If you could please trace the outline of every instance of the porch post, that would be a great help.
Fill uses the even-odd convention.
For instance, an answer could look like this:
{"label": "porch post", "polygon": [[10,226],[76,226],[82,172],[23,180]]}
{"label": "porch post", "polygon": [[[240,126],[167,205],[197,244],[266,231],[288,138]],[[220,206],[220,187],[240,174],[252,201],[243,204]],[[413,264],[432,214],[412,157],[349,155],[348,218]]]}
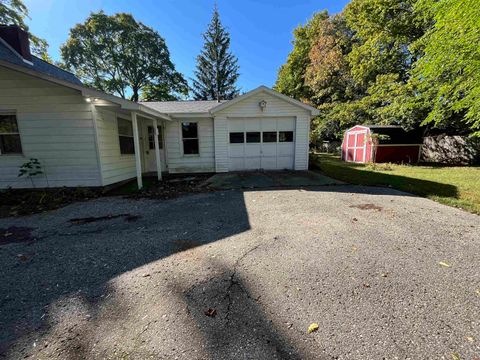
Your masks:
{"label": "porch post", "polygon": [[142,177],[141,152],[138,128],[137,115],[135,112],[132,112],[131,115],[133,131],[134,144],[135,158],[136,172],[138,189],[139,189],[143,188]]}
{"label": "porch post", "polygon": [[158,180],[162,180],[161,165],[160,151],[159,147],[159,143],[158,134],[159,136],[158,127],[158,123],[156,118],[154,118],[153,121],[154,135],[155,155],[156,162],[157,176]]}

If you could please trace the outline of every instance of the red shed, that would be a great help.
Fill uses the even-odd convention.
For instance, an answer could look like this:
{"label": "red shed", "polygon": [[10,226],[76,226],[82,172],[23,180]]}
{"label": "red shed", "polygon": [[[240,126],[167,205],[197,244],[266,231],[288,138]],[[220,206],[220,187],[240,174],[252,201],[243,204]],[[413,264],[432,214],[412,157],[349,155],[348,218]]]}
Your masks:
{"label": "red shed", "polygon": [[345,132],[342,144],[342,158],[344,161],[364,163],[371,162],[375,162],[380,163],[384,162],[407,163],[415,163],[419,161],[422,143],[423,142],[421,134],[417,132],[407,132],[401,126],[385,125],[358,125],[353,127]]}

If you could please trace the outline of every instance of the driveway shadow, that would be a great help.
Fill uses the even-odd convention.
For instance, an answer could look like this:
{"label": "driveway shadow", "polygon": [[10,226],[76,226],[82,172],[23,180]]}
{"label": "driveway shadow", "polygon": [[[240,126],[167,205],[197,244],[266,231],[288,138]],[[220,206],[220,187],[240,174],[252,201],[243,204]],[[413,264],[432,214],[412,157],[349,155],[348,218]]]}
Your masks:
{"label": "driveway shadow", "polygon": [[[21,228],[22,242],[3,243],[0,247],[0,261],[2,268],[0,279],[0,358],[5,357],[16,341],[32,333],[49,331],[49,306],[64,298],[80,292],[91,308],[99,307],[109,281],[121,274],[187,249],[211,243],[248,230],[250,226],[242,192],[203,194],[185,197],[170,201],[130,200],[107,198],[91,202],[77,203],[55,211],[26,218],[0,219],[0,236],[12,236],[11,232]],[[77,219],[104,216],[101,220],[82,222]],[[31,231],[30,237],[25,235],[26,230]]]}

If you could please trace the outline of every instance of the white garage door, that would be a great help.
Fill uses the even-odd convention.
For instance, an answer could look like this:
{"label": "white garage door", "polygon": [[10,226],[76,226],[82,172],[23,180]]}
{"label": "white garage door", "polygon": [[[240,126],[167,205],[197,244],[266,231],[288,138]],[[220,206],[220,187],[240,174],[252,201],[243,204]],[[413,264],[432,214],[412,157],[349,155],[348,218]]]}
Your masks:
{"label": "white garage door", "polygon": [[263,169],[267,170],[294,169],[294,142],[295,118],[245,118],[243,119],[231,119],[228,121],[229,135],[229,145],[230,171]]}

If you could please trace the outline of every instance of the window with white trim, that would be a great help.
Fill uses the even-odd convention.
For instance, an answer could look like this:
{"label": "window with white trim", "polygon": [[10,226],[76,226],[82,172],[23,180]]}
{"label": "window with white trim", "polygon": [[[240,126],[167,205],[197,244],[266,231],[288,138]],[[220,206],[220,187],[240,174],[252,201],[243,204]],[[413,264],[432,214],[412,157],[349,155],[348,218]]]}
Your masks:
{"label": "window with white trim", "polygon": [[128,120],[121,118],[117,118],[118,131],[120,150],[120,154],[135,154],[134,144],[133,129],[132,122]]}
{"label": "window with white trim", "polygon": [[199,153],[198,125],[198,123],[194,122],[182,122],[181,125],[182,134],[183,150],[183,155],[198,155]]}
{"label": "window with white trim", "polygon": [[10,113],[8,114],[4,113],[0,115],[0,155],[17,154],[22,154],[22,149],[21,142],[16,115]]}

